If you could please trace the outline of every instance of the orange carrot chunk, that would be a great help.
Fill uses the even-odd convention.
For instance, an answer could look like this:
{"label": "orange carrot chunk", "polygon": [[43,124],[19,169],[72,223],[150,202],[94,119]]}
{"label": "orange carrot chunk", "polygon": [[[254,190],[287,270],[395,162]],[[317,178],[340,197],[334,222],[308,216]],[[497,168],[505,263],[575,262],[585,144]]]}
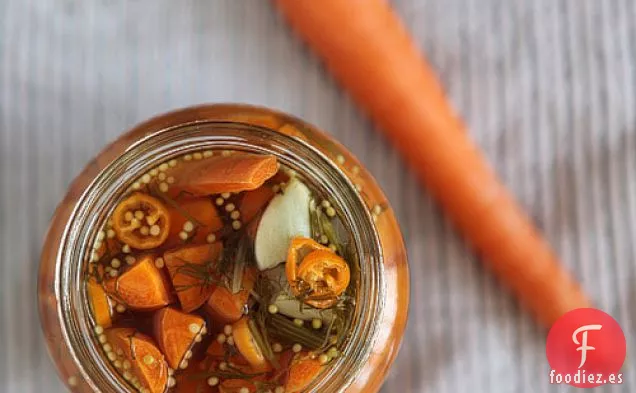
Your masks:
{"label": "orange carrot chunk", "polygon": [[146,311],[158,309],[172,303],[173,299],[169,289],[170,285],[163,273],[155,266],[153,257],[149,255],[140,256],[137,263],[132,266],[117,277],[110,278],[105,282],[104,287],[107,293],[114,299],[123,304],[130,309],[135,310]]}
{"label": "orange carrot chunk", "polygon": [[243,311],[256,280],[256,271],[253,269],[246,269],[243,276],[242,283],[242,288],[238,293],[234,294],[224,286],[219,286],[215,288],[208,300],[205,307],[206,312],[211,316],[213,320],[220,324],[224,324],[233,323],[239,320],[243,315]]}
{"label": "orange carrot chunk", "polygon": [[285,388],[285,393],[296,393],[305,389],[316,377],[319,374],[323,367],[317,358],[312,359],[307,352],[299,354],[293,359],[289,368],[289,372]]}
{"label": "orange carrot chunk", "polygon": [[231,156],[212,158],[188,165],[177,179],[177,183],[173,185],[175,189],[200,196],[216,194],[227,192],[237,192],[256,189],[277,172],[279,167],[276,157],[272,156],[236,153]]}
{"label": "orange carrot chunk", "polygon": [[182,312],[171,307],[167,307],[160,310],[154,315],[153,322],[155,337],[170,367],[177,370],[183,360],[189,360],[191,356],[185,356],[195,342],[195,338],[201,335],[201,331],[205,326],[205,321],[199,316]]}
{"label": "orange carrot chunk", "polygon": [[112,324],[112,310],[110,302],[102,285],[92,278],[87,283],[87,290],[90,304],[96,324],[104,328],[109,328]]}
{"label": "orange carrot chunk", "polygon": [[[187,233],[195,232],[194,236],[190,235],[189,240],[194,244],[205,243],[208,235],[218,231],[223,227],[223,223],[213,202],[208,198],[194,198],[181,201],[177,201],[178,208],[173,206],[168,207],[169,214],[171,223],[169,236],[166,244],[169,246],[175,246],[183,242],[179,237],[180,232],[190,229]],[[186,223],[191,221],[191,225]]]}
{"label": "orange carrot chunk", "polygon": [[164,254],[164,260],[169,272],[171,280],[184,312],[191,312],[202,306],[208,299],[216,286],[214,283],[214,268],[222,248],[222,244],[217,242],[212,244],[188,246],[169,251]]}
{"label": "orange carrot chunk", "polygon": [[323,0],[319,1],[295,0],[276,0],[277,5],[295,29],[325,62],[327,67],[400,151],[463,234],[482,256],[483,260],[535,315],[548,328],[561,316],[572,309],[591,307],[590,302],[574,279],[561,265],[550,247],[502,184],[469,137],[464,125],[451,107],[433,70],[420,53],[387,0]]}
{"label": "orange carrot chunk", "polygon": [[275,194],[270,187],[264,186],[258,188],[255,190],[246,192],[243,197],[240,203],[239,210],[241,214],[242,220],[245,223],[249,223],[269,202]]}
{"label": "orange carrot chunk", "polygon": [[166,390],[168,379],[168,366],[163,355],[151,339],[132,328],[113,328],[105,331],[107,341],[112,348],[112,353],[116,355],[113,361],[118,369],[123,374],[124,378],[138,390],[146,389],[151,393],[162,393]]}

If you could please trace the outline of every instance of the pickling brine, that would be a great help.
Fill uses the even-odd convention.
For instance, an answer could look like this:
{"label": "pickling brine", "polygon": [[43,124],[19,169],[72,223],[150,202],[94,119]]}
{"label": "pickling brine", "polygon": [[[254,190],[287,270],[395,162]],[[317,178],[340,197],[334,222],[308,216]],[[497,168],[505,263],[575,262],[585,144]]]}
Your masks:
{"label": "pickling brine", "polygon": [[85,289],[92,314],[93,331],[101,354],[132,389],[144,393],[205,393],[300,392],[341,356],[343,346],[349,338],[352,312],[355,307],[359,262],[351,240],[352,229],[343,224],[340,208],[326,195],[322,195],[297,173],[283,165],[272,155],[210,149],[192,152],[162,162],[131,183],[108,215],[106,223],[88,249],[90,262],[85,274]]}

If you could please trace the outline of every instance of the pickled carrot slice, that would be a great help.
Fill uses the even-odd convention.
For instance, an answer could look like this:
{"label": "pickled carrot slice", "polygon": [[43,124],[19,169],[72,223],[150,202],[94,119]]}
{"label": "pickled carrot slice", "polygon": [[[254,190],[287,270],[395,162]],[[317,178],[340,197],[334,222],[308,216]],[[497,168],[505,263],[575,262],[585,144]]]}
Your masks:
{"label": "pickled carrot slice", "polygon": [[177,177],[177,181],[173,188],[199,196],[217,194],[227,192],[237,192],[255,189],[263,185],[265,181],[277,173],[279,166],[276,157],[268,155],[239,154],[207,159],[185,166],[183,172]]}
{"label": "pickled carrot slice", "polygon": [[263,210],[275,194],[270,187],[263,186],[256,189],[245,193],[240,203],[239,209],[243,222],[247,223],[251,222],[258,213]]}
{"label": "pickled carrot slice", "polygon": [[167,307],[160,310],[154,315],[153,322],[155,337],[170,367],[174,369],[178,369],[186,354],[191,348],[195,342],[195,338],[201,334],[201,330],[205,327],[205,321],[199,316],[182,312],[172,307]]}
{"label": "pickled carrot slice", "polygon": [[206,312],[211,316],[213,320],[221,324],[233,323],[239,320],[243,315],[243,310],[248,300],[251,291],[255,285],[256,277],[256,271],[253,269],[246,269],[243,276],[242,283],[242,288],[238,293],[234,294],[225,287],[220,286],[215,288],[208,300],[205,307]]}
{"label": "pickled carrot slice", "polygon": [[[168,239],[166,243],[167,246],[176,246],[184,241],[179,238],[179,233],[188,229],[192,226],[191,232],[195,232],[194,236],[190,235],[190,240],[192,244],[200,244],[206,242],[206,237],[210,234],[218,231],[223,227],[223,223],[213,202],[208,198],[193,198],[182,201],[178,201],[179,208],[168,206],[171,224]],[[191,219],[196,220],[193,223]],[[186,223],[191,222],[191,224]]]}
{"label": "pickled carrot slice", "polygon": [[212,244],[188,246],[169,251],[164,254],[164,260],[169,272],[172,283],[184,312],[191,312],[202,306],[208,299],[216,287],[214,283],[214,269],[223,245],[217,242]]}
{"label": "pickled carrot slice", "polygon": [[140,257],[137,263],[129,268],[117,277],[110,278],[105,281],[104,288],[109,295],[120,303],[131,309],[145,311],[158,309],[167,305],[171,304],[174,300],[170,293],[170,285],[168,281],[161,271],[155,266],[154,259],[150,254]]}
{"label": "pickled carrot slice", "polygon": [[320,363],[317,358],[311,358],[307,352],[299,354],[292,360],[290,367],[285,388],[285,393],[295,393],[300,392],[306,388],[316,377],[319,374],[323,367]]}
{"label": "pickled carrot slice", "polygon": [[271,368],[261,349],[258,345],[249,327],[248,317],[244,317],[232,325],[233,335],[235,344],[238,350],[241,354],[256,371],[269,371]]}
{"label": "pickled carrot slice", "polygon": [[95,278],[91,278],[87,283],[87,290],[89,298],[89,301],[96,323],[103,328],[109,328],[112,324],[112,310],[110,302],[106,293],[103,287]]}
{"label": "pickled carrot slice", "polygon": [[168,378],[168,366],[162,354],[150,337],[143,334],[132,328],[115,328],[104,331],[108,344],[112,347],[109,353],[116,368],[123,374],[124,378],[139,390],[143,387],[152,393],[163,393],[166,389]]}

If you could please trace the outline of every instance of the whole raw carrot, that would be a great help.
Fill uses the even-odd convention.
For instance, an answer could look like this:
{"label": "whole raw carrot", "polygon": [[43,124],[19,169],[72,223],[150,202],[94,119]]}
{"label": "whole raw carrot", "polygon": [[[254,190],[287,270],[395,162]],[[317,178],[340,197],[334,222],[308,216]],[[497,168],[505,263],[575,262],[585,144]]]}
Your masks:
{"label": "whole raw carrot", "polygon": [[480,152],[470,140],[463,124],[451,108],[433,71],[418,51],[403,25],[385,0],[276,0],[277,5],[297,32],[324,61],[327,67],[355,100],[380,127],[401,152],[459,229],[483,257],[484,261],[536,316],[544,325],[549,326],[564,313],[575,308],[590,307],[590,303],[576,282],[562,267],[550,248],[498,179]]}

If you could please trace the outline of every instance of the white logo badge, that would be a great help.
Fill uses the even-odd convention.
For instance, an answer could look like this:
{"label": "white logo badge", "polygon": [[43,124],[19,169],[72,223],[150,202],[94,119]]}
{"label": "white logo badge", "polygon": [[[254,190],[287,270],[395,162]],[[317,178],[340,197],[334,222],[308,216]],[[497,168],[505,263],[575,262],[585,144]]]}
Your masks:
{"label": "white logo badge", "polygon": [[[575,344],[580,345],[576,350],[581,352],[581,362],[578,368],[580,369],[586,362],[586,354],[588,350],[595,350],[595,348],[587,345],[588,339],[588,331],[593,330],[601,330],[602,325],[599,324],[595,325],[588,325],[582,326],[575,330],[572,336],[572,339]],[[582,338],[581,342],[577,339],[577,335],[582,332]]]}

